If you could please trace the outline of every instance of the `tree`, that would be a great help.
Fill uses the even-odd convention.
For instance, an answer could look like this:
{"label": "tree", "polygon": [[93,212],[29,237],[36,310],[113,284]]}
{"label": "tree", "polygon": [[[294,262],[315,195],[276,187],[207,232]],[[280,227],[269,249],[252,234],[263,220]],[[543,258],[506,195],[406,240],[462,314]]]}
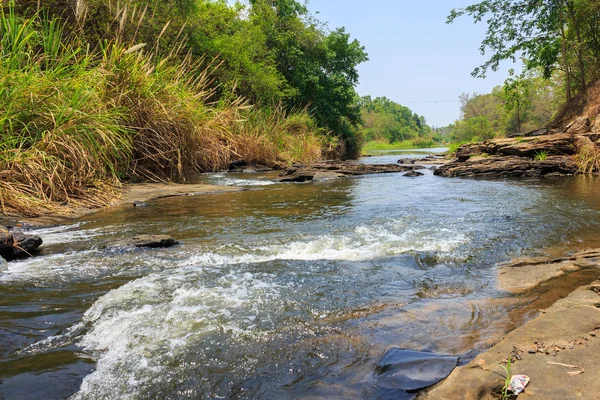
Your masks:
{"label": "tree", "polygon": [[595,48],[597,42],[590,46],[588,39],[597,37],[588,29],[597,22],[583,18],[585,10],[598,12],[598,8],[593,0],[487,0],[461,9],[453,9],[448,18],[449,23],[466,14],[471,16],[476,23],[486,20],[488,28],[480,47],[481,54],[491,53],[489,59],[482,65],[474,69],[473,76],[484,77],[489,69],[496,71],[500,62],[507,59],[515,61],[518,56],[523,58],[528,69],[539,67],[544,71],[544,77],[549,78],[558,66],[565,76],[566,100],[571,102],[574,77],[579,91],[584,92],[586,88],[586,55],[590,47]]}

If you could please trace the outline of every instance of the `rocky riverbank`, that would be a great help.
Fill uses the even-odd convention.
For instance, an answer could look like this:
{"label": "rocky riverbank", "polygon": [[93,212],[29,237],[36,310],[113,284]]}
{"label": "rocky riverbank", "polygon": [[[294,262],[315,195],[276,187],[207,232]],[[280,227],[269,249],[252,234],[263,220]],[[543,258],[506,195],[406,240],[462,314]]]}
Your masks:
{"label": "rocky riverbank", "polygon": [[444,176],[521,176],[574,175],[582,169],[582,154],[594,155],[600,139],[600,117],[593,124],[587,117],[579,117],[562,129],[557,131],[539,130],[508,138],[493,139],[478,143],[467,144],[458,148],[455,154],[455,159],[435,171],[435,175]]}
{"label": "rocky riverbank", "polygon": [[[500,398],[506,375],[502,367],[511,358],[511,374],[523,374],[532,379],[524,392],[519,395],[519,399],[600,399],[600,383],[598,379],[600,346],[600,279],[581,287],[541,312],[538,316],[506,335],[501,341],[466,365],[458,368],[445,380],[419,394],[416,399],[447,399],[488,400]],[[498,282],[501,288],[510,293],[522,292],[563,275],[586,269],[597,269],[596,278],[600,277],[600,248],[557,259],[542,259],[518,260],[500,267]]]}

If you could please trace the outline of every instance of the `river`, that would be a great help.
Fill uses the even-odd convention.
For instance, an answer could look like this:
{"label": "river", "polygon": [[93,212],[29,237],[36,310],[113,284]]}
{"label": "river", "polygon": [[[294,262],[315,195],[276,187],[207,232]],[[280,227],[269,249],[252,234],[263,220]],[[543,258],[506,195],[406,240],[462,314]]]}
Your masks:
{"label": "river", "polygon": [[[9,263],[9,270],[0,273],[0,398],[13,399],[276,399],[387,398],[391,395],[376,388],[371,377],[375,363],[390,346],[458,355],[464,364],[543,307],[541,291],[514,297],[496,288],[497,264],[515,257],[555,254],[600,245],[596,236],[600,225],[600,182],[594,177],[552,177],[540,179],[471,179],[439,178],[426,169],[422,177],[410,178],[391,173],[307,184],[282,184],[273,182],[268,174],[209,174],[201,179],[214,184],[245,186],[245,191],[155,200],[140,209],[127,205],[107,209],[68,224],[35,231],[45,240],[41,256]],[[175,248],[146,251],[103,251],[105,243],[144,233],[170,234],[182,242]],[[372,163],[394,163],[400,156],[384,154],[359,161]],[[573,280],[592,280],[585,273]]]}

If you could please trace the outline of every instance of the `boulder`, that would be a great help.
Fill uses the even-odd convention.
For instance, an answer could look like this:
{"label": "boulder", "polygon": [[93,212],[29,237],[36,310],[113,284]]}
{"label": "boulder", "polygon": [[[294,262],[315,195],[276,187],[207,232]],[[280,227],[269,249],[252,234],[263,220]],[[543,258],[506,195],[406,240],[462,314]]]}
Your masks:
{"label": "boulder", "polygon": [[105,249],[111,249],[116,250],[116,249],[139,248],[162,248],[171,247],[179,243],[176,239],[168,235],[138,235],[131,238],[109,243],[104,246]]}
{"label": "boulder", "polygon": [[12,233],[4,226],[0,226],[0,254],[3,254],[8,251],[12,251],[13,245],[14,242]]}
{"label": "boulder", "polygon": [[31,255],[39,247],[40,247],[43,241],[39,236],[26,234],[20,231],[14,231],[12,232],[14,244],[13,245],[11,256],[15,257],[19,257]]}
{"label": "boulder", "polygon": [[590,132],[591,128],[590,126],[590,122],[588,118],[583,116],[579,116],[565,127],[565,132],[571,135],[577,135],[586,133]]}

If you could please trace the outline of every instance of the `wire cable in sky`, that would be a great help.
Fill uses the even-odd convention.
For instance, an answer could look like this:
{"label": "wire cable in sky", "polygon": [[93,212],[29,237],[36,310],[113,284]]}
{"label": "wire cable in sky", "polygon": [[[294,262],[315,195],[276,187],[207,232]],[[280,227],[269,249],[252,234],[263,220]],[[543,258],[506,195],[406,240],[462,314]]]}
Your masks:
{"label": "wire cable in sky", "polygon": [[402,104],[421,104],[440,103],[451,103],[460,102],[460,100],[431,100],[429,101],[397,101],[397,103]]}

